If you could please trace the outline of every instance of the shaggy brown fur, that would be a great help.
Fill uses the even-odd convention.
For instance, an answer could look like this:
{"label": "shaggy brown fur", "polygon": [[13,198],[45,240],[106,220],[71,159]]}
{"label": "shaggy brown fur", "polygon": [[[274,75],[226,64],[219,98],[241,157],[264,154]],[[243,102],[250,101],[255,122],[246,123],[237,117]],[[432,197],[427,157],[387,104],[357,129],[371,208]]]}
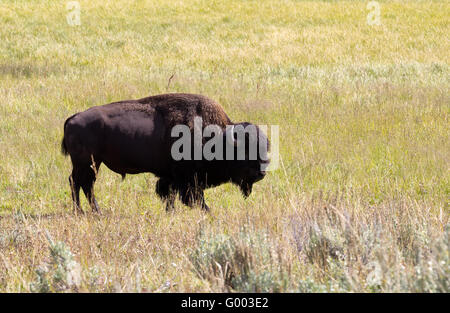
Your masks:
{"label": "shaggy brown fur", "polygon": [[[203,128],[209,125],[217,125],[223,130],[229,125],[234,125],[220,105],[205,96],[193,94],[177,93],[152,96],[136,100],[127,100],[94,107],[74,115],[67,119],[64,125],[64,137],[62,141],[62,152],[71,156],[73,168],[72,174],[69,179],[73,192],[72,196],[76,209],[81,211],[78,192],[82,187],[94,212],[99,210],[94,196],[93,187],[99,167],[104,164],[115,172],[123,175],[150,172],[160,177],[155,190],[161,198],[167,202],[167,209],[173,207],[174,194],[178,194],[184,203],[191,206],[197,202],[207,211],[208,207],[204,201],[203,190],[230,181],[238,185],[246,197],[250,194],[253,183],[263,178],[266,172],[260,170],[262,160],[221,161],[191,160],[174,161],[171,154],[172,143],[179,138],[171,137],[171,129],[177,125],[187,125],[193,130],[195,117],[202,117]],[[225,148],[234,151],[234,144]],[[258,136],[267,137],[259,131]],[[94,162],[96,170],[91,169]],[[222,138],[225,142],[225,131]],[[245,126],[249,123],[239,123]]]}
{"label": "shaggy brown fur", "polygon": [[198,116],[202,117],[204,126],[214,124],[223,128],[227,125],[232,124],[232,122],[219,104],[212,100],[202,95],[179,93],[172,93],[170,94],[165,94],[152,96],[136,100],[122,101],[118,103],[128,103],[126,110],[148,110],[152,115],[155,110],[163,115],[167,124],[171,128],[178,124],[188,125],[192,130],[194,117]]}

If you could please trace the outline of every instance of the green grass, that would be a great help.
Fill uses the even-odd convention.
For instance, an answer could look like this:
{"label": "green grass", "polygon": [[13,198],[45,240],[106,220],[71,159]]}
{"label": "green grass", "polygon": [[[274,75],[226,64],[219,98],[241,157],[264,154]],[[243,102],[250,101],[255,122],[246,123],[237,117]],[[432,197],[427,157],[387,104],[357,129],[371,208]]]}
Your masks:
{"label": "green grass", "polygon": [[[0,1],[0,291],[47,290],[35,288],[39,277],[54,281],[51,269],[39,276],[35,271],[51,261],[52,245],[44,234],[48,232],[56,242],[63,242],[81,268],[81,283],[77,286],[58,282],[48,288],[53,291],[303,291],[449,291],[449,176],[450,46],[448,41],[450,8],[448,1],[381,1],[381,26],[367,26],[367,1],[281,1],[270,0],[156,1],[115,1],[112,5],[97,1],[81,1],[81,25],[73,27],[66,23],[66,2],[44,1]],[[97,104],[169,92],[202,93],[218,101],[233,120],[280,126],[280,168],[255,185],[251,198],[243,200],[237,188],[229,184],[206,191],[207,202],[213,210],[210,215],[178,204],[175,214],[167,214],[153,190],[156,179],[152,174],[128,175],[126,181],[102,166],[95,190],[104,215],[73,216],[68,179],[71,163],[59,153],[64,120],[72,114]],[[232,283],[215,265],[216,248],[238,275]],[[224,237],[234,248],[221,250]],[[248,242],[263,240],[266,250]],[[197,253],[208,250],[203,259]]]}

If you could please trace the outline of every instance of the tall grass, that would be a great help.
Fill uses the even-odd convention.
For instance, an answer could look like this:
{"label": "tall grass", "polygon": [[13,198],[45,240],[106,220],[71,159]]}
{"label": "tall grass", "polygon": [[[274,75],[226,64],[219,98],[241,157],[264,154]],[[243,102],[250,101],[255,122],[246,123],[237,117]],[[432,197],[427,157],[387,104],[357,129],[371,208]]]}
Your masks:
{"label": "tall grass", "polygon": [[[345,291],[378,292],[449,292],[449,102],[449,49],[447,37],[450,6],[447,1],[381,1],[381,26],[366,25],[367,1],[202,1],[153,1],[117,1],[107,4],[97,1],[81,1],[81,26],[67,25],[65,2],[46,1],[0,1],[0,291],[150,291],[155,292],[188,291],[340,292]],[[94,105],[166,92],[199,92],[219,101],[233,120],[280,125],[280,168],[255,185],[251,198],[243,200],[238,189],[228,184],[205,192],[212,214],[185,208],[178,202],[175,214],[167,214],[154,192],[156,178],[150,174],[129,176],[125,181],[102,166],[95,188],[103,215],[73,215],[69,185],[70,161],[59,153],[63,121],[70,115]]]}

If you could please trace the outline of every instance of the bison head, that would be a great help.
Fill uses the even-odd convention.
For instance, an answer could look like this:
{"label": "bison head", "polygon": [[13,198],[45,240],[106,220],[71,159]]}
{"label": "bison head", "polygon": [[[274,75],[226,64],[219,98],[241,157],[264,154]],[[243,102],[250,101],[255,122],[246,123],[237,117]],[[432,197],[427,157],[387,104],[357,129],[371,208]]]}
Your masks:
{"label": "bison head", "polygon": [[231,162],[231,181],[240,187],[244,197],[248,197],[251,193],[253,184],[264,178],[270,161],[268,155],[270,144],[267,137],[257,125],[245,122],[228,126],[224,135],[226,142],[227,150],[232,149],[234,158]]}

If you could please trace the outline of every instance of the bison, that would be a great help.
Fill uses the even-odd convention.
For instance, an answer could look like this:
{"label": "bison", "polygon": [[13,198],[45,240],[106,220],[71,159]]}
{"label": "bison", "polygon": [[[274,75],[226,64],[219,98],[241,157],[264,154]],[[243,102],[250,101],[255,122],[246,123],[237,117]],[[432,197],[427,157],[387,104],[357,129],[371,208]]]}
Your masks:
{"label": "bison", "polygon": [[[69,178],[74,206],[77,212],[83,212],[80,206],[79,192],[81,187],[93,211],[100,212],[95,198],[93,188],[100,165],[104,163],[108,168],[125,178],[126,174],[152,173],[159,178],[156,184],[156,192],[165,203],[167,212],[172,209],[177,195],[184,204],[189,206],[200,205],[204,210],[209,211],[204,199],[204,189],[229,182],[239,186],[245,198],[250,195],[254,183],[264,178],[269,161],[267,157],[269,142],[264,133],[255,125],[248,123],[233,123],[218,103],[202,95],[176,93],[151,96],[136,100],[127,100],[90,108],[86,111],[74,114],[65,121],[61,147],[64,155],[70,155],[73,168]],[[209,125],[216,125],[221,131],[219,141],[223,141],[223,151],[215,151],[224,154],[211,160],[191,158],[175,159],[172,153],[172,147],[177,138],[173,137],[172,129],[178,125],[186,125],[193,137],[196,118],[201,118],[203,130]],[[235,128],[247,129],[247,125],[256,128],[255,135],[245,131],[243,140],[236,135]],[[256,144],[260,153],[255,157],[251,158],[248,152],[251,144]],[[238,147],[244,147],[244,157],[237,157]],[[207,138],[202,138],[200,145],[204,146]]]}

